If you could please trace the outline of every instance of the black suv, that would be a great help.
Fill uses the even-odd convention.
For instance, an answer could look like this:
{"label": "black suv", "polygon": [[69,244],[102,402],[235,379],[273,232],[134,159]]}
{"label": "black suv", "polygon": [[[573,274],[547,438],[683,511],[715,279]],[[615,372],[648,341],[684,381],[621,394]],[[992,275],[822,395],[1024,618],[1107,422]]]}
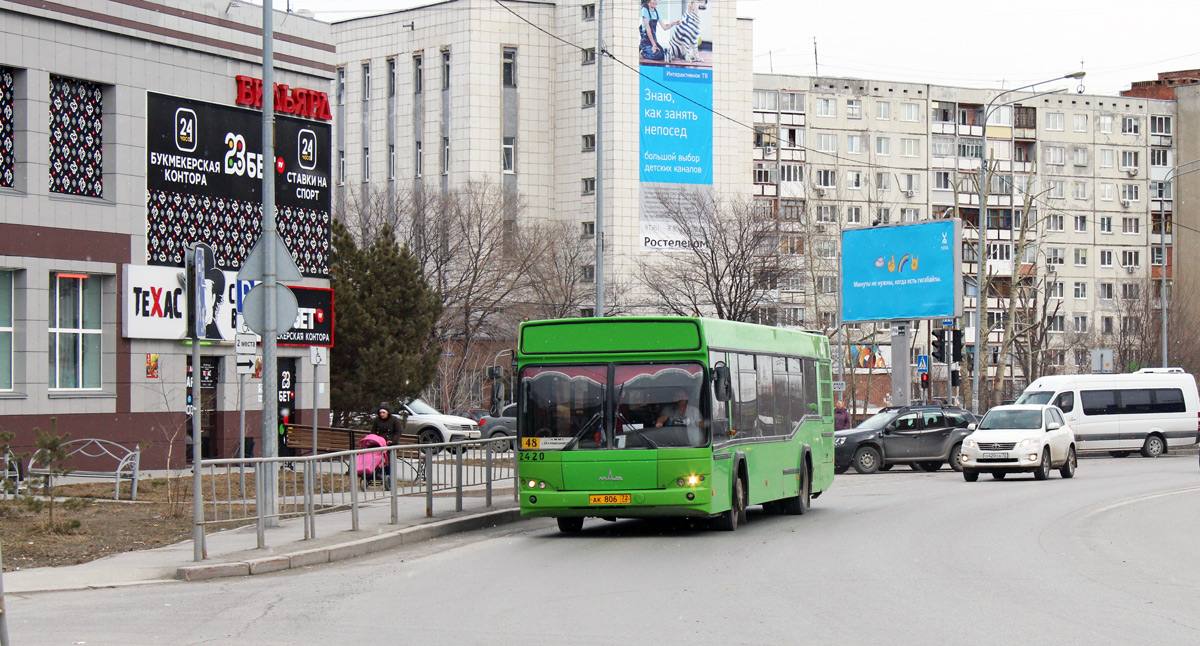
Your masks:
{"label": "black suv", "polygon": [[867,474],[889,469],[896,464],[909,464],[914,471],[935,471],[948,462],[955,471],[961,471],[961,441],[972,432],[967,427],[978,420],[972,413],[957,406],[913,405],[905,407],[887,407],[852,429],[835,432],[835,473],[845,473],[852,465],[858,473]]}

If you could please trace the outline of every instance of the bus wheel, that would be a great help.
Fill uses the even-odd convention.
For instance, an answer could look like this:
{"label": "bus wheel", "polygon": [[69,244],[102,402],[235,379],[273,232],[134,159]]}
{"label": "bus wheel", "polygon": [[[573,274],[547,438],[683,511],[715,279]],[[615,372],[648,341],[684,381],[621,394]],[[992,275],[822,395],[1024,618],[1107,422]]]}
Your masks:
{"label": "bus wheel", "polygon": [[790,515],[801,515],[805,514],[811,505],[811,480],[806,469],[802,473],[801,491],[797,496],[784,499],[780,501],[784,513]]}
{"label": "bus wheel", "polygon": [[1165,448],[1163,440],[1159,435],[1151,435],[1147,437],[1144,445],[1140,451],[1142,456],[1149,458],[1156,458],[1165,452]]}
{"label": "bus wheel", "polygon": [[731,493],[731,508],[718,516],[716,520],[716,528],[722,531],[735,531],[740,523],[745,523],[745,505],[744,484],[742,478],[739,476],[735,478]]}
{"label": "bus wheel", "polygon": [[579,533],[582,529],[584,519],[581,517],[558,517],[557,520],[558,526],[561,533]]}

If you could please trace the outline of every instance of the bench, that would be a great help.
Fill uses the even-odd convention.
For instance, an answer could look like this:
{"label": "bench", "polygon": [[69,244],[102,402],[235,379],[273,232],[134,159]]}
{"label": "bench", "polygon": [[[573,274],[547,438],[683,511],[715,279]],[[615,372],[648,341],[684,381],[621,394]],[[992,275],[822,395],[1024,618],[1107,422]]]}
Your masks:
{"label": "bench", "polygon": [[[96,468],[74,469],[65,474],[53,474],[61,477],[105,478],[114,480],[114,500],[119,500],[120,485],[122,480],[129,480],[131,484],[131,500],[136,500],[140,463],[140,446],[130,449],[112,441],[100,439],[78,439],[64,442],[63,447],[67,452],[66,464],[70,464],[73,460],[86,459],[86,467],[100,467],[111,465],[111,469]],[[36,453],[29,459],[26,476],[45,476],[49,479],[52,474],[47,465],[38,464]]]}
{"label": "bench", "polygon": [[[371,435],[370,431],[333,427],[317,427],[317,448],[314,453],[312,426],[288,424],[285,427],[287,447],[300,454],[328,453],[359,449],[358,443],[364,436]],[[405,461],[419,473],[423,473],[424,465],[418,450],[397,450],[395,459]],[[392,446],[411,446],[420,444],[420,437],[414,434],[400,434]]]}

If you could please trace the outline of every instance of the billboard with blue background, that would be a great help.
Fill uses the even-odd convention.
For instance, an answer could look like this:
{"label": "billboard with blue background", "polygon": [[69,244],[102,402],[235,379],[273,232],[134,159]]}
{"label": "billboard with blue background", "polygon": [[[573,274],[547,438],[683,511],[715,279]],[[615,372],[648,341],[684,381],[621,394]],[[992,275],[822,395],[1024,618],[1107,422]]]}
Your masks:
{"label": "billboard with blue background", "polygon": [[961,221],[956,218],[911,224],[842,231],[841,281],[842,321],[849,322],[954,317],[960,316],[962,310]]}
{"label": "billboard with blue background", "polygon": [[708,0],[673,0],[669,1],[639,0],[639,129],[640,233],[644,250],[681,250],[703,245],[703,239],[689,234],[689,205],[711,196],[713,183],[713,15]]}

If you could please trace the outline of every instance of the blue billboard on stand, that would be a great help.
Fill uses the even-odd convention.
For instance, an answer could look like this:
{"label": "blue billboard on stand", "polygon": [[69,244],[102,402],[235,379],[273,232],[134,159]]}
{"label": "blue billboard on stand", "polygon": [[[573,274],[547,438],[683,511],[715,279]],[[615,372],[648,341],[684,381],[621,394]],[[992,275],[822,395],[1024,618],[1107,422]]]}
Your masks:
{"label": "blue billboard on stand", "polygon": [[961,247],[961,220],[949,219],[910,224],[843,231],[841,266],[842,321],[849,322],[956,317],[961,315],[962,304]]}

